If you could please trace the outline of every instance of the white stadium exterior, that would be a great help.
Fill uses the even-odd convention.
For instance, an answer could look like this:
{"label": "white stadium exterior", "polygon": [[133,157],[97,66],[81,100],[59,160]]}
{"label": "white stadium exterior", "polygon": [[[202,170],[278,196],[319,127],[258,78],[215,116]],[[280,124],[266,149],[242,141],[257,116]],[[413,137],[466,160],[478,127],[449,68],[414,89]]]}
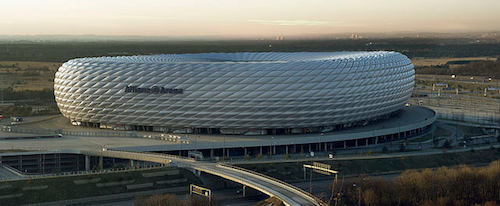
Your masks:
{"label": "white stadium exterior", "polygon": [[180,133],[263,134],[278,133],[288,134],[316,132],[325,132],[337,128],[360,124],[366,124],[370,121],[385,117],[401,109],[410,97],[413,89],[415,76],[412,62],[405,56],[396,52],[376,51],[378,52],[344,52],[254,53],[214,53],[84,58],[70,60],[61,66],[55,76],[54,92],[57,104],[62,114],[76,124],[128,130],[139,129]]}

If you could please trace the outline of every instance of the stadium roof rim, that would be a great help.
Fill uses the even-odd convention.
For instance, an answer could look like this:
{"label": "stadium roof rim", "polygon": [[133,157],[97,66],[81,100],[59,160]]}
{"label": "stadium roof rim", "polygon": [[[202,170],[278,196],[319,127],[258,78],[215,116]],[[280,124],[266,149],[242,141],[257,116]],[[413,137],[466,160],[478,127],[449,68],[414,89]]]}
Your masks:
{"label": "stadium roof rim", "polygon": [[332,61],[355,60],[366,59],[364,60],[374,59],[377,57],[387,57],[400,55],[399,53],[390,51],[363,51],[351,52],[343,51],[341,52],[247,52],[225,53],[197,53],[175,54],[136,55],[132,56],[120,56],[110,57],[106,56],[74,59],[69,61],[84,62],[105,62],[128,63],[253,63],[277,63],[300,62],[323,61]]}

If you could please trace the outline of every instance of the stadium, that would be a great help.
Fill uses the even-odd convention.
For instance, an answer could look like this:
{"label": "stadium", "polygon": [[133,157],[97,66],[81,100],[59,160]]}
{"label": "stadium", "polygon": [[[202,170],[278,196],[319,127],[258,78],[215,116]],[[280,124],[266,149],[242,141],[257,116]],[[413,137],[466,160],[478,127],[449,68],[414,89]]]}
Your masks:
{"label": "stadium", "polygon": [[309,52],[287,53],[268,52],[254,53],[222,53],[176,54],[87,58],[73,59],[63,64],[55,74],[54,91],[56,101],[61,113],[75,125],[81,125],[119,130],[141,130],[180,133],[256,135],[277,134],[297,134],[327,132],[334,130],[357,125],[366,125],[378,120],[388,118],[402,109],[412,93],[415,79],[413,65],[407,57],[397,52],[375,51],[377,52]]}

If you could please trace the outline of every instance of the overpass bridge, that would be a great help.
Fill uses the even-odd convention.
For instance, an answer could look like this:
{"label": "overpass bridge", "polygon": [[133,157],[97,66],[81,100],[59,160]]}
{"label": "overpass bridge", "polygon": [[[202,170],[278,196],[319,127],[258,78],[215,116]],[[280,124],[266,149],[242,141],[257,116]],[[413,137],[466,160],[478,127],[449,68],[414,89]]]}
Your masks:
{"label": "overpass bridge", "polygon": [[217,176],[248,186],[266,194],[271,197],[275,197],[281,200],[286,206],[304,206],[308,205],[315,206],[321,206],[326,205],[322,200],[296,187],[282,181],[248,170],[241,168],[235,166],[217,163],[195,161],[193,158],[189,158],[172,155],[155,153],[120,151],[114,150],[92,151],[78,151],[79,154],[127,159],[152,162],[163,164],[171,164],[177,166],[204,172],[210,174]]}

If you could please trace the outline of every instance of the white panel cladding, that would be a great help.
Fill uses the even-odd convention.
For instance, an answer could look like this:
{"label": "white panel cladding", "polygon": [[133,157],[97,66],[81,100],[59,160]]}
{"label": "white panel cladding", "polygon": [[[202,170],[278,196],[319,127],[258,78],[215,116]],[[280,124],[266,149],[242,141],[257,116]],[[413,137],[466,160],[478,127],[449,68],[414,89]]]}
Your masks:
{"label": "white panel cladding", "polygon": [[[414,84],[414,70],[410,60],[400,53],[380,51],[378,52],[339,52],[261,53],[212,53],[86,58],[70,60],[61,66],[55,76],[54,92],[59,109],[64,116],[75,121],[111,124],[162,126],[173,128],[296,128],[334,125],[370,119],[393,112],[401,108],[410,97]],[[160,87],[183,90],[182,94],[166,93],[148,93],[126,92],[126,86],[135,86],[142,88]]]}

